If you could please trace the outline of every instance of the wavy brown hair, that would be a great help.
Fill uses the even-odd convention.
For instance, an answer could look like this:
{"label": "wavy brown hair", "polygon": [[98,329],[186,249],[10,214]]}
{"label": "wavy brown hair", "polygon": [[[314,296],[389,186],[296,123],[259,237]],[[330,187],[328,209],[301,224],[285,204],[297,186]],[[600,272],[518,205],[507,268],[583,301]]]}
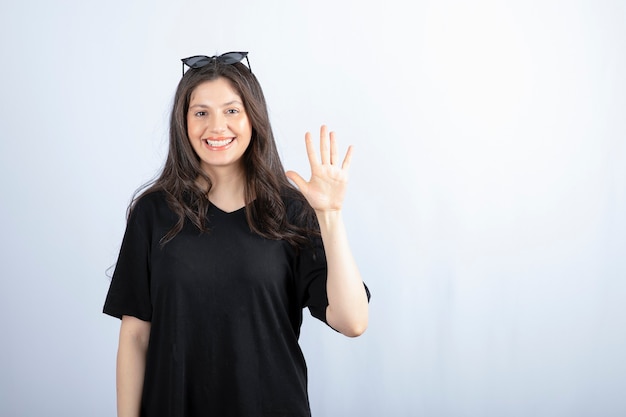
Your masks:
{"label": "wavy brown hair", "polygon": [[[313,211],[300,192],[287,179],[279,156],[271,127],[265,98],[256,76],[243,63],[223,64],[215,60],[208,65],[197,69],[189,69],[180,80],[176,91],[170,119],[169,148],[165,164],[157,179],[143,186],[136,192],[128,211],[129,215],[135,204],[142,196],[155,191],[164,191],[170,208],[178,215],[178,221],[161,240],[161,244],[166,244],[181,231],[186,221],[190,221],[203,232],[211,232],[206,215],[210,204],[208,197],[212,184],[207,174],[202,170],[199,158],[190,144],[187,132],[187,114],[192,93],[198,85],[221,77],[226,78],[242,99],[244,107],[252,126],[252,134],[250,144],[242,157],[245,174],[245,197],[247,221],[252,231],[269,239],[283,239],[296,246],[305,242],[308,235],[314,234],[316,219]],[[284,198],[296,200],[297,212],[288,216]]]}

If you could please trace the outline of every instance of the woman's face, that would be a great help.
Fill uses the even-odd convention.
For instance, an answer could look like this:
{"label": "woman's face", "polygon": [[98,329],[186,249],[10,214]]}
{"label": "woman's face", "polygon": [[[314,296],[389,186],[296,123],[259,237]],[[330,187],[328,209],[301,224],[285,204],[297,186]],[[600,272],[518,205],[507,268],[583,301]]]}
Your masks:
{"label": "woman's face", "polygon": [[221,77],[214,80],[204,82],[196,87],[191,94],[187,118],[188,137],[193,148],[200,159],[203,170],[210,176],[224,172],[235,170],[243,170],[241,158],[251,141],[252,127],[243,105],[243,101],[226,78]]}

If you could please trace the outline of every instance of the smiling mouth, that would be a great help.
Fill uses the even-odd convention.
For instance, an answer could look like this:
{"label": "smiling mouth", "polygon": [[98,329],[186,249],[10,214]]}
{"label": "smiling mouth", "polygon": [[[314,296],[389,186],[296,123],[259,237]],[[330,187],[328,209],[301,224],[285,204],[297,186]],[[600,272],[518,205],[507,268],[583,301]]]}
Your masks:
{"label": "smiling mouth", "polygon": [[231,143],[234,139],[235,138],[227,138],[225,139],[216,140],[210,139],[205,139],[203,140],[208,146],[217,148],[218,147],[222,147],[227,145]]}

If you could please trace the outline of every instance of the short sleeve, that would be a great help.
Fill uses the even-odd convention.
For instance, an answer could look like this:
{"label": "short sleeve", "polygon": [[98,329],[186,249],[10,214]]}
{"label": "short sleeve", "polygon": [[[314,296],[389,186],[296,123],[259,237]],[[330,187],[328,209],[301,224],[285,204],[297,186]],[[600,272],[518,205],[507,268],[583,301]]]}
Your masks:
{"label": "short sleeve", "polygon": [[119,255],[104,306],[103,312],[114,317],[120,318],[124,315],[130,315],[145,321],[150,321],[152,316],[152,307],[150,295],[150,274],[151,230],[150,211],[140,199],[132,210],[128,220]]}
{"label": "short sleeve", "polygon": [[316,237],[311,240],[310,244],[300,248],[297,252],[296,273],[296,288],[298,292],[298,297],[301,302],[301,308],[308,308],[312,316],[326,323],[326,309],[328,305],[328,300],[326,287],[327,279],[327,265],[326,258],[321,238]]}

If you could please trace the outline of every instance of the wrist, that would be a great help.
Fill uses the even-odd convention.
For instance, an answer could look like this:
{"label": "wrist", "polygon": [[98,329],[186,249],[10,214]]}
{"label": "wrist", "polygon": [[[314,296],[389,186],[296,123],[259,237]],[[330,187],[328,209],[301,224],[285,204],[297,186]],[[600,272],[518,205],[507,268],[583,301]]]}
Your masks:
{"label": "wrist", "polygon": [[315,210],[315,211],[320,227],[329,226],[342,222],[342,211],[339,209],[336,210]]}

